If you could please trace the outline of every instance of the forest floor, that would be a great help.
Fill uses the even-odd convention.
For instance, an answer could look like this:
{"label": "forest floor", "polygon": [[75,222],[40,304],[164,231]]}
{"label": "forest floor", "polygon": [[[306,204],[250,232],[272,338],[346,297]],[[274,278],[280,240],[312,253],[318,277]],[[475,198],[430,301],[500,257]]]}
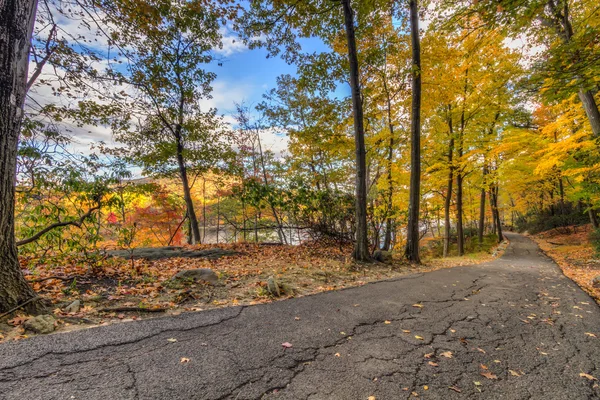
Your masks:
{"label": "forest floor", "polygon": [[[471,265],[489,261],[502,253],[489,237],[483,246],[462,257],[436,258],[431,246],[425,245],[424,262],[420,265],[411,265],[401,258],[401,252],[394,253],[392,263],[356,264],[350,257],[352,249],[335,244],[309,243],[298,246],[241,244],[221,244],[217,248],[236,251],[235,255],[212,259],[174,257],[157,260],[128,260],[118,257],[62,256],[39,258],[22,258],[22,268],[33,288],[50,303],[56,322],[56,331],[68,331],[164,315],[176,315],[186,312],[240,305],[251,305],[363,285],[370,282],[393,278],[418,272],[426,272],[451,267]],[[21,326],[30,316],[19,312],[8,319],[0,322],[0,341],[23,339],[32,335]],[[170,279],[179,271],[210,267],[218,276],[220,281],[215,285],[191,282],[173,283]],[[268,291],[269,277],[276,281],[282,292],[278,298]],[[198,245],[192,249],[215,249],[216,245]],[[81,305],[68,311],[67,307],[77,299]]]}
{"label": "forest floor", "polygon": [[566,276],[574,281],[600,304],[600,286],[594,286],[592,281],[596,277],[600,276],[600,258],[597,257],[590,240],[590,234],[592,230],[591,224],[580,226],[571,226],[554,229],[531,236],[538,244],[542,250],[560,266]]}

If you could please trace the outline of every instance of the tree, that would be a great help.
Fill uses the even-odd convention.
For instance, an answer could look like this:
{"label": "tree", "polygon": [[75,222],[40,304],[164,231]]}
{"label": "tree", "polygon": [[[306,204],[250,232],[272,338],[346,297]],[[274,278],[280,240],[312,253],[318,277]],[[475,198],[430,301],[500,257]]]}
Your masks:
{"label": "tree", "polygon": [[[299,45],[296,39],[298,36],[303,37],[320,36],[327,44],[332,44],[336,38],[339,31],[339,26],[344,26],[348,58],[348,74],[352,95],[354,123],[356,181],[356,219],[354,259],[361,261],[370,261],[367,232],[367,213],[366,152],[364,142],[364,127],[362,101],[360,89],[358,57],[356,48],[355,29],[355,15],[350,0],[341,0],[341,10],[336,2],[324,9],[320,2],[280,2],[266,0],[253,2],[238,22],[242,29],[244,38],[252,47],[266,46],[270,53],[276,55],[285,50],[284,59],[289,62],[299,61]],[[363,17],[367,17],[367,6],[359,2],[360,7],[365,8]],[[256,39],[260,34],[264,34],[263,39]]]}
{"label": "tree", "polygon": [[[448,4],[455,12],[452,22],[461,24],[476,12],[488,25],[488,29],[499,26],[511,33],[526,33],[530,39],[546,48],[536,57],[533,68],[532,82],[547,99],[567,98],[576,92],[582,104],[595,137],[600,136],[600,113],[594,96],[598,91],[597,82],[600,48],[595,39],[600,33],[599,17],[600,10],[593,1],[573,2],[566,0],[519,1],[505,0],[496,1],[487,0],[474,2],[462,3],[453,2]],[[577,31],[573,26],[580,27]]]}
{"label": "tree", "polygon": [[419,205],[421,200],[420,187],[421,161],[420,145],[421,127],[421,64],[420,37],[418,23],[418,9],[417,0],[409,0],[412,53],[412,103],[411,126],[411,169],[410,190],[409,219],[407,231],[406,256],[409,260],[416,263],[420,263],[419,250],[419,241],[420,237],[419,220]]}
{"label": "tree", "polygon": [[[201,110],[200,100],[210,95],[212,81],[215,75],[204,70],[202,65],[212,60],[210,50],[219,46],[221,38],[216,13],[198,1],[168,4],[147,2],[142,14],[132,13],[128,8],[118,9],[108,8],[109,21],[120,29],[113,31],[111,36],[128,62],[125,72],[118,66],[108,72],[116,82],[128,84],[137,92],[132,101],[124,102],[123,117],[115,126],[118,140],[128,145],[130,158],[142,165],[146,173],[168,175],[173,172],[170,168],[172,161],[176,164],[186,206],[186,216],[190,223],[192,244],[201,243],[200,231],[191,193],[192,179],[189,172],[200,174],[212,167],[228,152],[222,123],[215,110]],[[140,122],[133,126],[129,121],[136,116]],[[139,23],[140,19],[149,22],[146,26]]]}
{"label": "tree", "polygon": [[27,87],[29,49],[35,19],[37,0],[8,0],[0,3],[0,14],[2,18],[0,22],[0,63],[2,70],[0,77],[0,313],[4,313],[20,305],[31,311],[39,309],[40,303],[34,300],[37,296],[22,276],[18,260],[14,228],[15,193],[17,152],[19,135],[23,114],[23,109]]}

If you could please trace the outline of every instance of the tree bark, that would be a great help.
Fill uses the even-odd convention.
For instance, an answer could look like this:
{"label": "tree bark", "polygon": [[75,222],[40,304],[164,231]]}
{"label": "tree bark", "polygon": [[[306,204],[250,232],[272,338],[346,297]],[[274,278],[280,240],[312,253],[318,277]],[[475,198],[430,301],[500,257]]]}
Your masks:
{"label": "tree bark", "polygon": [[586,114],[591,125],[592,130],[594,137],[600,137],[600,113],[593,94],[590,90],[580,90],[578,94],[581,101]]}
{"label": "tree bark", "polygon": [[15,190],[18,141],[22,118],[27,84],[29,51],[37,6],[37,0],[5,0],[0,2],[0,93],[0,313],[6,312],[26,302],[25,311],[36,312],[41,308],[40,302],[31,300],[37,296],[25,279],[20,268],[14,229]]}
{"label": "tree bark", "polygon": [[485,230],[485,215],[486,197],[486,193],[487,181],[486,183],[488,172],[488,167],[485,160],[484,161],[482,176],[482,185],[480,197],[480,210],[478,230],[478,239],[480,244],[484,243],[483,242],[483,238]]}
{"label": "tree bark", "polygon": [[451,113],[451,106],[448,106],[448,110],[449,114],[448,119],[449,134],[450,136],[448,150],[448,156],[447,156],[449,168],[447,188],[447,192],[445,200],[444,211],[444,219],[445,223],[444,232],[443,253],[443,257],[447,257],[449,254],[451,234],[450,207],[451,207],[454,173],[453,161],[454,143],[454,138],[453,125]]}
{"label": "tree bark", "polygon": [[201,238],[198,221],[195,211],[191,194],[185,161],[183,155],[184,147],[181,138],[181,126],[177,125],[175,129],[176,136],[175,134],[177,149],[177,159],[180,177],[184,193],[184,199],[186,206],[190,230],[190,244],[196,244],[201,243]]}
{"label": "tree bark", "polygon": [[408,221],[406,250],[405,257],[415,263],[420,263],[419,250],[419,220],[420,186],[420,172],[421,168],[420,157],[420,138],[421,122],[420,118],[421,104],[421,65],[420,42],[418,22],[418,9],[417,0],[409,0],[412,56],[412,102],[411,125],[411,167],[409,200]]}
{"label": "tree bark", "polygon": [[359,68],[355,36],[354,17],[354,13],[350,4],[350,0],[342,0],[345,24],[345,29],[348,51],[348,57],[350,69],[350,82],[352,98],[354,126],[356,165],[356,200],[355,204],[356,220],[356,231],[355,240],[354,259],[358,261],[371,261],[368,243],[367,208],[366,155],[363,119],[363,112],[360,83],[359,80]]}

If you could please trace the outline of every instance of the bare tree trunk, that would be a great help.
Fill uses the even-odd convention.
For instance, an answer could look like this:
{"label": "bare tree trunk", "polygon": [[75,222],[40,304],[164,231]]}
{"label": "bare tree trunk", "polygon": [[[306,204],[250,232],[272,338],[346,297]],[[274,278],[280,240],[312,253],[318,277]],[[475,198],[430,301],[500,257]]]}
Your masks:
{"label": "bare tree trunk", "polygon": [[0,148],[0,313],[6,312],[22,304],[28,302],[23,308],[29,312],[35,312],[41,309],[41,302],[35,301],[36,295],[25,279],[20,268],[14,231],[15,190],[18,140],[23,114],[23,109],[26,92],[29,50],[37,5],[37,0],[5,0],[0,2]]}
{"label": "bare tree trunk", "polygon": [[447,160],[448,160],[449,170],[447,187],[447,191],[444,208],[444,219],[445,223],[444,232],[443,253],[443,257],[448,257],[450,246],[451,232],[450,209],[451,205],[454,175],[453,159],[454,147],[454,138],[453,125],[451,113],[451,106],[448,107],[449,114],[448,119],[449,135],[450,135]]}
{"label": "bare tree trunk", "polygon": [[579,93],[579,97],[582,102],[584,109],[592,128],[593,135],[596,137],[600,137],[600,113],[597,105],[595,101],[593,93],[589,90],[585,91],[580,89]]}
{"label": "bare tree trunk", "polygon": [[478,231],[478,240],[481,245],[483,243],[483,239],[485,227],[485,214],[486,192],[486,179],[488,174],[487,167],[484,160],[482,183],[480,198],[480,207]]}
{"label": "bare tree trunk", "polygon": [[[457,238],[458,256],[464,255],[464,242],[463,219],[463,176],[461,171],[459,171],[456,178],[457,184],[456,206],[457,220]],[[459,158],[462,154],[459,148]]]}
{"label": "bare tree trunk", "polygon": [[206,179],[203,175],[203,210],[202,208],[203,216],[203,225],[202,240],[203,244],[206,240],[206,189]]}
{"label": "bare tree trunk", "polygon": [[490,201],[492,208],[493,217],[495,222],[496,230],[498,237],[498,243],[500,243],[504,240],[503,235],[500,216],[498,206],[498,192],[499,190],[497,185],[494,185],[490,191]]}
{"label": "bare tree trunk", "polygon": [[355,240],[354,259],[358,261],[371,261],[368,243],[367,209],[366,154],[364,134],[363,115],[363,110],[359,77],[359,68],[356,45],[354,21],[354,13],[350,4],[350,0],[342,0],[342,6],[344,15],[350,73],[350,82],[352,97],[356,161],[356,200],[355,204],[356,212],[356,231]]}
{"label": "bare tree trunk", "polygon": [[483,239],[485,227],[485,213],[486,193],[485,188],[481,188],[480,199],[479,219],[478,230],[478,240],[481,245],[483,243]]}
{"label": "bare tree trunk", "polygon": [[411,170],[409,200],[408,221],[406,251],[406,258],[413,262],[420,263],[419,250],[419,225],[420,179],[421,166],[420,159],[420,141],[421,121],[420,117],[421,105],[421,64],[420,43],[418,23],[418,11],[417,0],[409,0],[410,14],[411,41],[412,53],[412,104],[411,127]]}
{"label": "bare tree trunk", "polygon": [[177,152],[177,159],[180,177],[182,184],[186,206],[190,230],[190,244],[196,244],[201,243],[201,237],[197,217],[195,212],[189,184],[185,162],[183,155],[183,146],[180,134],[181,126],[177,125],[175,130],[176,134]]}

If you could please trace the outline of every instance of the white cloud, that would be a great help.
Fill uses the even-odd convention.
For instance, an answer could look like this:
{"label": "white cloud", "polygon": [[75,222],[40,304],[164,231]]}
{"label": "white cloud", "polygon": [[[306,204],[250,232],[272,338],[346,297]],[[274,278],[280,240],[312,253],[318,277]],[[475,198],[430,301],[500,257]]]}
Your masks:
{"label": "white cloud", "polygon": [[215,53],[228,57],[236,53],[240,53],[248,50],[247,46],[240,40],[236,34],[227,27],[224,27],[219,30],[222,36],[222,48],[215,49]]}

